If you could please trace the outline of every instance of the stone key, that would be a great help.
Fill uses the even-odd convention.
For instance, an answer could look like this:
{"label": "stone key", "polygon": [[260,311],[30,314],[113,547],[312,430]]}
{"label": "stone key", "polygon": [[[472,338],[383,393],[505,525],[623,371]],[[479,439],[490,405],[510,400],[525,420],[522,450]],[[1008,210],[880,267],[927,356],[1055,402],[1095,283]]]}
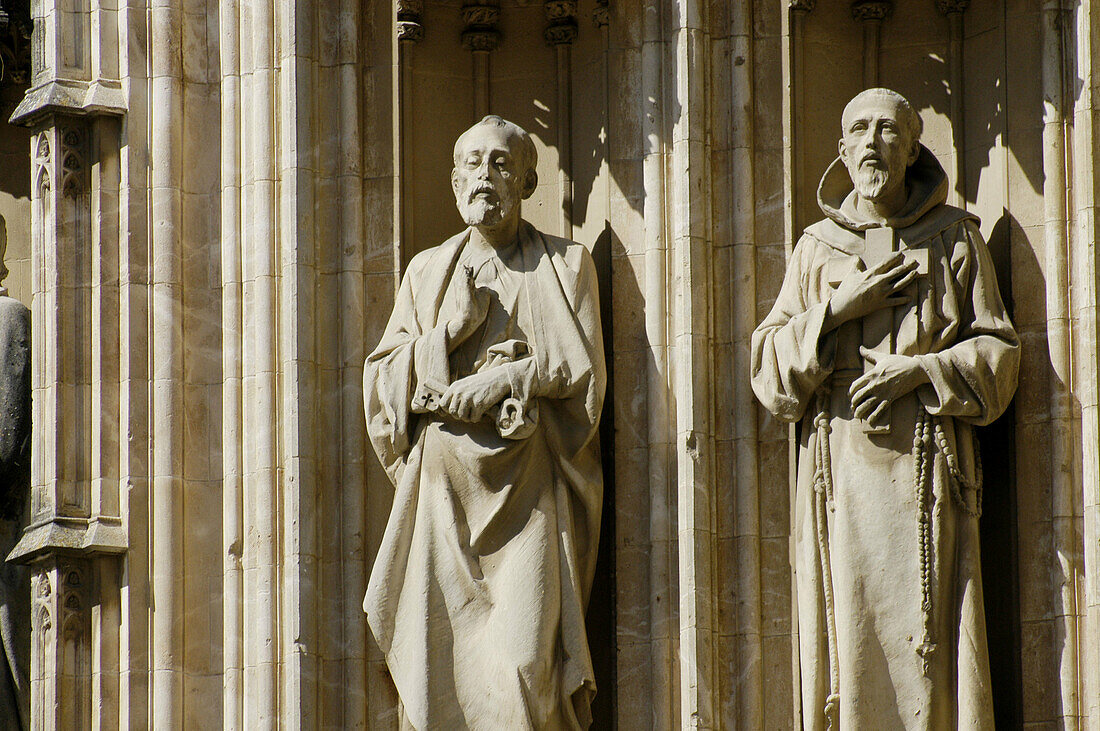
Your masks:
{"label": "stone key", "polygon": [[[865,316],[862,320],[862,345],[872,351],[884,353],[894,353],[896,345],[894,327],[895,307],[884,307]],[[887,227],[877,227],[865,231],[864,251],[859,257],[865,268],[869,270],[897,252],[897,237],[894,229]],[[920,277],[929,273],[929,257],[927,248],[914,249],[902,248],[904,261],[916,261],[918,265],[917,272]],[[888,405],[874,422],[864,422],[864,431],[870,433],[888,433],[890,429],[890,409]],[[830,272],[830,285],[834,287],[839,285],[842,278],[838,273]],[[864,360],[864,372],[870,368],[869,363]]]}

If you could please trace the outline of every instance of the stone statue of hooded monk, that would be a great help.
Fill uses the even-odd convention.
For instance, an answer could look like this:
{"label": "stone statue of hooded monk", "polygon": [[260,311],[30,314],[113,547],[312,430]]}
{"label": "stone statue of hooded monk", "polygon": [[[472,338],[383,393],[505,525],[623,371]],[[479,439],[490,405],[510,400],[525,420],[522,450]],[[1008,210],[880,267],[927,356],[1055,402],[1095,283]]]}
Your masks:
{"label": "stone statue of hooded monk", "polygon": [[942,167],[920,141],[921,119],[902,96],[884,89],[871,89],[855,97],[844,110],[838,160],[824,174],[817,197],[826,218],[806,229],[792,255],[778,299],[752,337],[752,386],[761,403],[780,419],[800,423],[793,534],[795,555],[803,727],[809,729],[993,729],[993,721],[979,557],[978,519],[982,496],[981,466],[973,427],[995,420],[1008,405],[1016,386],[1020,344],[1001,299],[991,259],[974,216],[945,204],[948,183]]}
{"label": "stone statue of hooded monk", "polygon": [[536,153],[528,134],[512,123],[490,115],[463,134],[455,144],[452,182],[458,208],[470,228],[440,245],[416,255],[409,263],[385,334],[365,365],[364,386],[369,438],[396,488],[392,509],[363,603],[370,626],[385,656],[401,701],[403,726],[418,729],[587,729],[595,683],[583,619],[594,572],[602,494],[597,428],[606,381],[595,270],[589,252],[580,244],[541,233],[520,218],[520,201],[534,192]]}

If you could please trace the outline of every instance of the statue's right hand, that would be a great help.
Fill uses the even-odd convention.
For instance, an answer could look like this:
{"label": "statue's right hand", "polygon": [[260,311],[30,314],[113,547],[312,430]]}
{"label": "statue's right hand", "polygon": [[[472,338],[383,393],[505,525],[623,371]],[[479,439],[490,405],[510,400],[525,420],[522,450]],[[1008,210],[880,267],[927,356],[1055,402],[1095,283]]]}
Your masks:
{"label": "statue's right hand", "polygon": [[830,326],[836,327],[845,322],[860,318],[879,309],[905,304],[909,298],[900,294],[917,276],[918,262],[906,261],[900,252],[865,271],[854,271],[844,278],[829,300]]}
{"label": "statue's right hand", "polygon": [[477,287],[474,281],[474,273],[472,268],[465,266],[464,270],[463,281],[457,288],[455,300],[455,314],[447,323],[447,333],[449,342],[452,349],[466,340],[484,321],[488,312],[490,300],[490,294],[488,289]]}

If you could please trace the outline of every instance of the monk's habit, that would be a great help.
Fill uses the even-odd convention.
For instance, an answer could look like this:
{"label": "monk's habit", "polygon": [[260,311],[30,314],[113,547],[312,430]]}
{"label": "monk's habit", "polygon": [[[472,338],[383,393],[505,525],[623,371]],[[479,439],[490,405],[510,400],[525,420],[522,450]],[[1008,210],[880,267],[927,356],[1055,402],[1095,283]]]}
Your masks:
{"label": "monk's habit", "polygon": [[[369,624],[386,658],[403,706],[404,723],[417,729],[587,729],[595,684],[583,619],[594,570],[602,496],[597,427],[606,382],[595,268],[584,246],[540,233],[523,221],[517,242],[506,249],[478,255],[470,245],[467,231],[411,260],[383,339],[367,360],[363,379],[369,437],[395,488],[393,506],[363,602]],[[476,423],[459,422],[432,408],[441,392],[455,379],[499,368],[512,386],[510,396]],[[491,291],[489,314],[482,326],[448,355],[445,331],[466,272],[471,270],[477,286]]]}
{"label": "monk's habit", "polygon": [[[1000,416],[1015,391],[1020,344],[1001,299],[992,261],[974,216],[945,204],[948,185],[942,167],[925,147],[907,172],[908,198],[899,215],[882,227],[860,218],[848,172],[838,159],[826,172],[817,195],[826,219],[807,228],[794,250],[774,308],[752,337],[752,387],[763,405],[780,419],[800,423],[793,539],[795,555],[803,727],[809,729],[993,729],[979,556],[978,521],[982,497],[981,465],[973,429]],[[825,333],[822,326],[830,296],[845,274],[874,264],[869,243],[884,237],[908,258],[918,261],[920,275],[908,288],[909,304],[881,311],[873,329],[867,316]],[[915,357],[931,382],[894,401],[878,429],[852,417],[849,387],[865,371],[860,346]],[[1003,496],[999,486],[990,486],[991,500]]]}

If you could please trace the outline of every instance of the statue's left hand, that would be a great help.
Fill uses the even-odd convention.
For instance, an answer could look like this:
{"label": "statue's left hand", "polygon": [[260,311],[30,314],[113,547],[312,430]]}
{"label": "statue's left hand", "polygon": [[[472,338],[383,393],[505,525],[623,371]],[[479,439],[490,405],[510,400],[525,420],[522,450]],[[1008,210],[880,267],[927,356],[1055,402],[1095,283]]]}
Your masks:
{"label": "statue's left hand", "polygon": [[880,353],[861,347],[859,352],[873,367],[854,381],[849,390],[853,414],[858,419],[873,421],[895,400],[909,393],[924,383],[928,382],[928,376],[915,358],[907,356]]}
{"label": "statue's left hand", "polygon": [[447,389],[440,401],[440,409],[458,420],[470,422],[479,421],[488,409],[508,396],[511,390],[511,384],[505,368],[495,367],[466,377],[453,382]]}

